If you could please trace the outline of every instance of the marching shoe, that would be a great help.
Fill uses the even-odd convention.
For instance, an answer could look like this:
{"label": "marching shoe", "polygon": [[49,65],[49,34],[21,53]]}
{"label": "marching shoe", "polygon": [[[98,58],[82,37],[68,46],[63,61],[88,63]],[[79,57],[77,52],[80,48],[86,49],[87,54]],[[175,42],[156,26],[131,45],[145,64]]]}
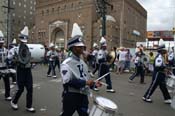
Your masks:
{"label": "marching shoe", "polygon": [[115,93],[115,90],[111,89],[107,89],[106,91],[111,93]]}
{"label": "marching shoe", "polygon": [[141,97],[143,98],[141,99],[145,101],[147,99],[145,97]]}
{"label": "marching shoe", "polygon": [[11,107],[15,110],[19,109],[18,108],[18,105],[13,103],[13,101],[11,101]]}
{"label": "marching shoe", "polygon": [[166,100],[163,102],[166,104],[171,104],[172,100],[170,99]]}
{"label": "marching shoe", "polygon": [[16,82],[12,82],[12,84],[16,85]]}
{"label": "marching shoe", "polygon": [[152,100],[149,98],[142,97],[142,100],[149,103],[152,103]]}
{"label": "marching shoe", "polygon": [[51,75],[47,75],[47,77],[51,77]]}
{"label": "marching shoe", "polygon": [[7,101],[11,101],[12,99],[12,97],[8,96],[10,97],[6,97],[5,100]]}
{"label": "marching shoe", "polygon": [[26,108],[26,111],[34,113],[35,111],[36,110],[32,107],[30,108]]}
{"label": "marching shoe", "polygon": [[130,79],[129,78],[128,82],[131,83],[134,81]]}
{"label": "marching shoe", "polygon": [[55,75],[51,77],[55,78],[58,76]]}

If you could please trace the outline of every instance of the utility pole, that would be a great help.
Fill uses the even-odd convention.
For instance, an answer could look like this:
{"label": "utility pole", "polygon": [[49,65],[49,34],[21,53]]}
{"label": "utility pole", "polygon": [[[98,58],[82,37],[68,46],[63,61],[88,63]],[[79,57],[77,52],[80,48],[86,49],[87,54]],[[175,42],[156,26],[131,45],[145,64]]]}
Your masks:
{"label": "utility pole", "polygon": [[102,36],[104,37],[106,34],[106,18],[107,10],[107,6],[108,6],[112,7],[110,8],[113,9],[113,5],[111,4],[106,0],[95,0],[96,4],[96,10],[98,14],[99,14],[102,19]]}
{"label": "utility pole", "polygon": [[9,45],[9,41],[11,38],[11,12],[10,14],[11,10],[15,9],[11,7],[10,4],[11,4],[10,0],[8,0],[8,2],[7,6],[2,6],[2,7],[7,9],[7,48]]}
{"label": "utility pole", "polygon": [[125,8],[124,3],[126,1],[122,0],[122,6],[120,20],[120,43],[119,44],[121,48],[123,45],[123,40],[122,42],[123,38],[123,36],[124,24],[123,26],[124,22],[123,23],[124,19],[124,6]]}

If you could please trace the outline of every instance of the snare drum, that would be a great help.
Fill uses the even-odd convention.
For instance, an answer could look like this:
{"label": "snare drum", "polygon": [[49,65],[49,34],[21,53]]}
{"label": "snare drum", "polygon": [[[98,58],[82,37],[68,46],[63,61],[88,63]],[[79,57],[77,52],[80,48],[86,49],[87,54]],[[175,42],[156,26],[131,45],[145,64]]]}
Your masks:
{"label": "snare drum", "polygon": [[175,86],[175,76],[173,75],[169,75],[169,78],[168,78],[166,83],[168,87],[174,88]]}
{"label": "snare drum", "polygon": [[116,104],[112,101],[106,98],[102,97],[99,96],[98,98],[97,96],[94,102],[94,104],[92,108],[89,116],[114,116],[116,111],[118,108]]}

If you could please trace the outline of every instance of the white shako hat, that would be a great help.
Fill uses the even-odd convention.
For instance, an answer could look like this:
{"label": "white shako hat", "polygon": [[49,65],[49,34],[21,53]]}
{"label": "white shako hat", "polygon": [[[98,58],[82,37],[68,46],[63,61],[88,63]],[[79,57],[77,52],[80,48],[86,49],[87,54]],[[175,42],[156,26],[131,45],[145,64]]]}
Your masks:
{"label": "white shako hat", "polygon": [[159,45],[159,47],[157,49],[158,52],[163,51],[167,51],[165,45],[166,44],[163,44]]}
{"label": "white shako hat", "polygon": [[83,34],[80,28],[77,23],[74,23],[73,26],[71,37],[71,39],[69,39],[67,44],[68,48],[68,49],[74,46],[85,46],[85,45],[83,41]]}
{"label": "white shako hat", "polygon": [[1,30],[0,31],[0,43],[4,43],[4,36]]}
{"label": "white shako hat", "polygon": [[102,36],[100,42],[101,46],[107,46],[106,39],[103,37]]}
{"label": "white shako hat", "polygon": [[25,26],[23,30],[20,32],[19,36],[19,40],[22,42],[27,42],[28,41],[29,31],[27,26]]}

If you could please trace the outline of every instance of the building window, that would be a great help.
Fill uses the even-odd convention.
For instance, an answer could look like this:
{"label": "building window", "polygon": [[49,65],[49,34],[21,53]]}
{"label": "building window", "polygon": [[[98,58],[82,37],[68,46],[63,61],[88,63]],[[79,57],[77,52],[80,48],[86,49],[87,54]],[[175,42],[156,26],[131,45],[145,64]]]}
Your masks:
{"label": "building window", "polygon": [[21,24],[21,22],[22,21],[18,20],[18,24]]}
{"label": "building window", "polygon": [[52,14],[54,12],[54,8],[52,8]]}
{"label": "building window", "polygon": [[19,2],[19,8],[21,6],[21,2]]}
{"label": "building window", "polygon": [[34,12],[30,11],[30,15],[34,14],[32,13]]}
{"label": "building window", "polygon": [[13,3],[14,6],[16,4],[14,0]]}
{"label": "building window", "polygon": [[57,7],[57,11],[59,12],[60,11],[60,7]]}
{"label": "building window", "polygon": [[26,8],[26,4],[24,4],[24,8]]}
{"label": "building window", "polygon": [[15,21],[16,20],[12,19],[12,22],[15,23]]}
{"label": "building window", "polygon": [[47,16],[49,13],[49,9],[47,9]]}
{"label": "building window", "polygon": [[41,14],[43,15],[41,16],[44,16],[44,12],[43,9]]}
{"label": "building window", "polygon": [[72,2],[71,7],[72,9],[74,4]]}

